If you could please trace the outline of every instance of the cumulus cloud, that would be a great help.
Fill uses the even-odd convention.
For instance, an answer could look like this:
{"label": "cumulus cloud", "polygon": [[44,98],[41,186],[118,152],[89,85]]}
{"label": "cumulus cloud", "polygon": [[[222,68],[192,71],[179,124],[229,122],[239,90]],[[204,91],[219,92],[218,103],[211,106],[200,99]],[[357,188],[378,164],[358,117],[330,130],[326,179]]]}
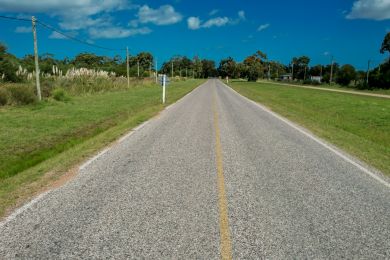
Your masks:
{"label": "cumulus cloud", "polygon": [[149,6],[145,5],[139,9],[137,16],[138,16],[138,22],[143,24],[148,23],[152,23],[158,25],[168,25],[177,23],[181,21],[182,20],[182,16],[180,13],[176,12],[173,6],[169,5],[165,5],[161,6],[157,9],[150,8]]}
{"label": "cumulus cloud", "polygon": [[30,26],[19,26],[15,28],[15,33],[32,33],[32,27]]}
{"label": "cumulus cloud", "polygon": [[218,17],[210,19],[209,20],[205,22],[202,26],[204,28],[216,27],[220,27],[225,25],[229,22],[229,18],[225,17]]}
{"label": "cumulus cloud", "polygon": [[187,20],[188,28],[192,30],[196,30],[200,28],[201,21],[200,20],[198,17],[189,17]]}
{"label": "cumulus cloud", "polygon": [[229,24],[232,25],[238,24],[241,21],[245,20],[245,12],[241,10],[241,11],[238,12],[238,17],[237,19],[233,19],[226,17],[219,17],[211,18],[207,20],[204,22],[201,21],[199,17],[189,17],[187,20],[188,29],[195,30],[202,28],[221,27]]}
{"label": "cumulus cloud", "polygon": [[263,24],[258,27],[257,31],[262,31],[270,27],[270,25],[268,22],[267,24]]}
{"label": "cumulus cloud", "polygon": [[143,35],[148,34],[152,32],[149,28],[145,27],[141,28],[134,28],[128,29],[120,27],[107,27],[105,28],[90,28],[89,30],[89,34],[91,38],[96,39],[103,39],[124,38],[131,36],[138,35]]}
{"label": "cumulus cloud", "polygon": [[390,19],[390,0],[356,0],[353,5],[351,12],[345,17],[348,19],[362,19],[383,20]]}

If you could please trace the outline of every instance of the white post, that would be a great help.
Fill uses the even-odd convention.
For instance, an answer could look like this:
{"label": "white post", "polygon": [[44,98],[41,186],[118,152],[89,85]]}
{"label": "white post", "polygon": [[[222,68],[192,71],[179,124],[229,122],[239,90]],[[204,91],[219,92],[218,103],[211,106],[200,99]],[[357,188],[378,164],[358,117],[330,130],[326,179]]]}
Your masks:
{"label": "white post", "polygon": [[36,84],[38,100],[41,101],[42,97],[41,98],[40,80],[40,72],[38,60],[38,48],[37,43],[36,24],[36,19],[33,15],[32,18],[32,25],[34,44],[34,50],[35,64],[36,80]]}
{"label": "white post", "polygon": [[164,73],[163,78],[163,94],[162,98],[163,104],[165,104],[165,100],[166,86],[166,76]]}

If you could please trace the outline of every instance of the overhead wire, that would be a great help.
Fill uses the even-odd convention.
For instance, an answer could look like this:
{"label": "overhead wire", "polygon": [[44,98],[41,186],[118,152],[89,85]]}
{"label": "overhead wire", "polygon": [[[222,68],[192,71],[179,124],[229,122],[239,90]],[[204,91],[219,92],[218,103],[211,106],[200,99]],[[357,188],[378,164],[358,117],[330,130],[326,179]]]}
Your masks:
{"label": "overhead wire", "polygon": [[[57,33],[67,38],[76,42],[96,48],[111,51],[123,51],[127,49],[123,48],[111,48],[95,44],[75,37],[63,32],[55,27],[40,21],[41,20],[36,20],[36,23],[41,26],[47,29]],[[20,18],[16,17],[12,17],[8,16],[0,15],[0,18],[12,20],[17,20],[27,22],[31,22],[31,19]]]}

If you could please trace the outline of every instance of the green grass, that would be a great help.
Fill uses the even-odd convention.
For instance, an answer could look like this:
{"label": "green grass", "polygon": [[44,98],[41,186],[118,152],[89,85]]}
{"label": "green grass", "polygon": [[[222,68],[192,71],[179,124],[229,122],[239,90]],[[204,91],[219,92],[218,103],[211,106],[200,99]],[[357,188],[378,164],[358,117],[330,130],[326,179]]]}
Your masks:
{"label": "green grass", "polygon": [[[331,84],[311,85],[305,85],[301,83],[297,82],[292,82],[276,81],[272,81],[273,83],[282,84],[286,84],[300,86],[314,87],[323,88],[335,89],[339,90],[348,91],[359,92],[375,94],[381,94],[390,95],[390,89],[375,89],[369,90],[365,89],[361,90],[353,87],[347,87],[336,84]],[[260,81],[258,82],[265,83],[266,83],[266,81]]]}
{"label": "green grass", "polygon": [[[59,102],[51,99],[38,104],[28,106],[0,108],[0,217],[4,215],[7,209],[28,198],[33,194],[52,182],[73,166],[104,147],[132,128],[155,115],[165,107],[161,103],[161,88],[153,85],[143,85],[126,90],[100,93],[91,95],[73,96],[69,102]],[[180,82],[172,82],[167,91],[167,105],[173,103],[200,84],[201,80],[189,80]],[[48,172],[52,173],[47,177]]]}
{"label": "green grass", "polygon": [[288,88],[272,84],[240,82],[230,82],[230,86],[243,95],[255,101],[263,104],[274,111],[299,124],[305,127],[317,135],[323,138],[380,170],[386,175],[390,176],[390,100],[383,98],[360,96],[350,94],[327,92],[319,90],[296,88]]}

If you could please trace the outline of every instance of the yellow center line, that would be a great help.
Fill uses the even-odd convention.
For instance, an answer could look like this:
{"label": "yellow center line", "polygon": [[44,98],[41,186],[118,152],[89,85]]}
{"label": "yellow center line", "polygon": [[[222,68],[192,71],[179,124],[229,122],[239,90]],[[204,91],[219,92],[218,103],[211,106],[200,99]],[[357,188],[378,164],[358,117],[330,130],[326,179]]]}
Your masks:
{"label": "yellow center line", "polygon": [[214,121],[216,144],[215,146],[216,150],[217,177],[218,193],[219,215],[220,237],[220,247],[221,259],[228,260],[232,259],[232,244],[230,235],[228,215],[228,209],[225,188],[224,176],[223,169],[222,150],[220,136],[220,132],[218,120],[218,112],[216,102],[215,92],[214,91],[213,100]]}

